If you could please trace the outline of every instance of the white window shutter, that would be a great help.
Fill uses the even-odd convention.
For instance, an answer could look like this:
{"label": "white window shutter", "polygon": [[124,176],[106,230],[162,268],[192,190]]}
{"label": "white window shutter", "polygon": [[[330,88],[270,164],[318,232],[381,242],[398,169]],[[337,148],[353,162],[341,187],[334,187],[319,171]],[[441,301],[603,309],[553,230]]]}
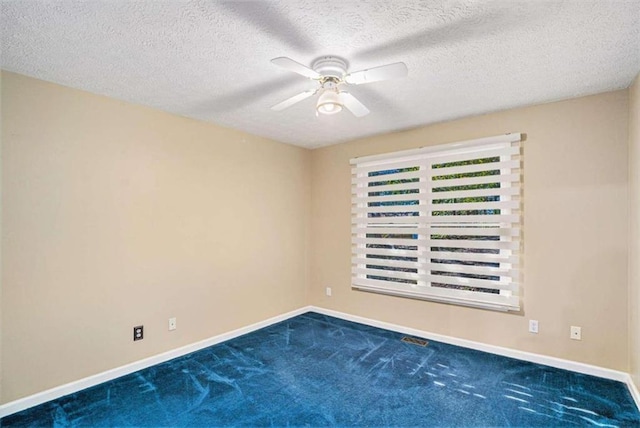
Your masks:
{"label": "white window shutter", "polygon": [[356,159],[352,160],[352,286],[356,289],[499,310],[520,310],[521,203],[521,178],[520,133],[502,136]]}

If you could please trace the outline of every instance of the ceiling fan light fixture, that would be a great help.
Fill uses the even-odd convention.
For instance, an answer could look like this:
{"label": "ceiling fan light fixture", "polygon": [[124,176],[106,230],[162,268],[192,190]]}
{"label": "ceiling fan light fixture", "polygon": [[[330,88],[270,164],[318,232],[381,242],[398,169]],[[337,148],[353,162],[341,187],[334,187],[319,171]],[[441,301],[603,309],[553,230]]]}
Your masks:
{"label": "ceiling fan light fixture", "polygon": [[324,56],[315,60],[310,68],[287,57],[279,57],[272,60],[275,65],[303,76],[317,81],[318,85],[315,90],[308,90],[287,99],[271,107],[272,110],[281,111],[309,97],[320,94],[316,103],[316,114],[333,115],[338,113],[345,109],[351,112],[354,116],[359,118],[370,114],[369,109],[364,105],[352,94],[348,91],[344,90],[344,86],[351,85],[357,85],[403,77],[407,76],[408,70],[405,64],[401,62],[384,65],[368,69],[348,73],[348,63],[342,58],[331,56]]}
{"label": "ceiling fan light fixture", "polygon": [[343,106],[337,91],[331,90],[326,90],[319,96],[316,108],[317,112],[323,114],[330,115],[338,113],[342,110]]}

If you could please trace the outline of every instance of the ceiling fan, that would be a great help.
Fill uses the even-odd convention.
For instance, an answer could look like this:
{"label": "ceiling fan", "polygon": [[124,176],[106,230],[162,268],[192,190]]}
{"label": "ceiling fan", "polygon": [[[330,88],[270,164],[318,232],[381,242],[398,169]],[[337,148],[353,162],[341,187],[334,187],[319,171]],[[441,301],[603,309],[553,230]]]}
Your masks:
{"label": "ceiling fan", "polygon": [[280,57],[270,60],[273,64],[318,82],[319,86],[315,89],[305,91],[275,105],[270,108],[276,111],[283,110],[307,98],[320,93],[316,106],[316,112],[329,115],[339,113],[344,107],[357,117],[366,116],[370,111],[361,102],[350,93],[342,88],[348,85],[356,85],[404,77],[408,74],[407,66],[401,62],[371,68],[349,73],[347,72],[348,66],[344,59],[333,56],[325,56],[315,60],[310,68],[303,65],[287,57]]}

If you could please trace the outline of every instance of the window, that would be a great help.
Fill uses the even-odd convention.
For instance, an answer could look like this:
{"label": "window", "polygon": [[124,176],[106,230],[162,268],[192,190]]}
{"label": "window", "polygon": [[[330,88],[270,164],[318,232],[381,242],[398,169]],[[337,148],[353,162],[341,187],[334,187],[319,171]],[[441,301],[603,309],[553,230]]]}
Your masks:
{"label": "window", "polygon": [[499,310],[520,310],[519,290],[521,242],[521,178],[520,133],[381,155],[352,159],[352,287],[361,290]]}

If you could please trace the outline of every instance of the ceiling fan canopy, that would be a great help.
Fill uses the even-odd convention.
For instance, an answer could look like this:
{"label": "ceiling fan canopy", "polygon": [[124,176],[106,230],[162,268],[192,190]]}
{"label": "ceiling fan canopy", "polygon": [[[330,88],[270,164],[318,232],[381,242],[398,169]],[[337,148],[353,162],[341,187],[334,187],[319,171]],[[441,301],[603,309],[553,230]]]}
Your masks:
{"label": "ceiling fan canopy", "polygon": [[395,63],[349,73],[347,61],[342,58],[334,56],[323,56],[314,61],[310,68],[287,57],[280,57],[270,60],[273,64],[318,82],[318,87],[313,90],[305,91],[279,103],[271,107],[272,110],[281,111],[305,99],[320,93],[316,105],[316,113],[331,115],[341,112],[344,107],[357,117],[363,117],[370,113],[369,109],[350,93],[344,90],[342,86],[356,85],[397,78],[406,77],[408,73],[406,65],[401,62]]}

